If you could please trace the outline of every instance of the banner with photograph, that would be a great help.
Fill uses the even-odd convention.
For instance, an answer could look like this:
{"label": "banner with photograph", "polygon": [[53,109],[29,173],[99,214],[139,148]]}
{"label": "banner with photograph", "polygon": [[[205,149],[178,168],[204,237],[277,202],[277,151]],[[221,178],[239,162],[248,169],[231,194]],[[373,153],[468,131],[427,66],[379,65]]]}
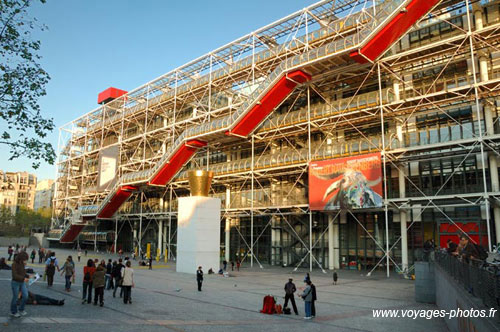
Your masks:
{"label": "banner with photograph", "polygon": [[322,211],[326,210],[349,209],[370,208],[383,207],[382,165],[380,152],[344,158],[341,158],[309,163],[309,204],[311,210],[318,210]]}
{"label": "banner with photograph", "polygon": [[99,165],[98,182],[97,191],[103,191],[113,186],[116,176],[118,166],[119,148],[118,146],[112,146],[102,150],[99,156]]}

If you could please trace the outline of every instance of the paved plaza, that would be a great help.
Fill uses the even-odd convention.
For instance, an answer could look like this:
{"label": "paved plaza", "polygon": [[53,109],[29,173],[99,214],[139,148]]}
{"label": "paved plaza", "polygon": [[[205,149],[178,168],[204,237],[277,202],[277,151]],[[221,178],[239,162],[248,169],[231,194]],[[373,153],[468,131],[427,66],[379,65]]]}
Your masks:
{"label": "paved plaza", "polygon": [[[285,331],[395,331],[416,332],[447,331],[444,319],[416,319],[372,318],[372,309],[437,309],[434,305],[419,304],[414,301],[414,283],[395,275],[388,280],[381,271],[368,278],[355,271],[339,271],[339,285],[332,285],[331,274],[324,274],[319,270],[314,270],[310,277],[317,287],[318,296],[316,319],[303,321],[304,305],[302,300],[296,299],[300,315],[267,315],[259,313],[264,295],[271,294],[277,297],[279,303],[283,303],[283,287],[288,278],[293,277],[297,287],[303,287],[304,270],[292,273],[292,268],[266,267],[262,269],[255,267],[251,269],[245,263],[240,272],[231,272],[235,276],[228,278],[206,274],[202,292],[197,291],[195,276],[175,272],[175,264],[158,262],[152,271],[134,264],[136,286],[132,291],[133,304],[125,305],[118,296],[113,299],[111,291],[105,291],[104,307],[81,303],[83,263],[89,258],[114,258],[118,257],[89,253],[87,258],[82,255],[82,262],[77,264],[77,277],[70,293],[64,292],[64,278],[57,273],[53,288],[48,289],[45,282],[41,280],[29,288],[33,292],[58,299],[65,299],[65,306],[40,306],[26,305],[28,315],[23,318],[9,318],[11,271],[0,270],[0,306],[0,331],[87,331],[91,330],[102,331],[164,331]],[[56,248],[56,253],[61,265],[67,255],[72,254],[76,261],[76,252]],[[43,272],[43,266],[36,264],[28,264],[37,272]],[[0,248],[0,257],[6,257],[6,248]]]}

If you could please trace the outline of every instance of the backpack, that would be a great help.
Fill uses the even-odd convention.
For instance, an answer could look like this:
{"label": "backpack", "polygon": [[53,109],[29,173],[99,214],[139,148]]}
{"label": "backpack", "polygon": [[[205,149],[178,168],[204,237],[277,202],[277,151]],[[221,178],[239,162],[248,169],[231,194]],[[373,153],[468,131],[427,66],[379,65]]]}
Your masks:
{"label": "backpack", "polygon": [[476,250],[478,253],[479,257],[478,257],[479,259],[484,261],[485,260],[488,258],[488,254],[486,250],[482,246],[478,244],[474,244],[474,246]]}
{"label": "backpack", "polygon": [[275,313],[278,314],[283,314],[282,305],[280,304],[276,304],[275,309]]}

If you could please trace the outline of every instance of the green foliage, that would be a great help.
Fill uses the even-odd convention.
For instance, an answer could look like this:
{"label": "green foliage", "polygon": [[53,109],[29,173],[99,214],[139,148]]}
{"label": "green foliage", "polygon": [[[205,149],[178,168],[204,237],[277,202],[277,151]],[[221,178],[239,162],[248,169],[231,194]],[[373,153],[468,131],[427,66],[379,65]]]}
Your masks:
{"label": "green foliage", "polygon": [[[29,16],[28,9],[34,0],[0,0],[0,113],[1,127],[6,128],[0,135],[0,143],[9,146],[11,154],[9,160],[24,156],[29,157],[33,162],[33,167],[37,168],[42,160],[51,164],[55,161],[55,152],[51,144],[43,141],[46,135],[54,129],[53,119],[46,119],[41,114],[38,99],[46,94],[45,87],[51,77],[41,67],[39,63],[40,57],[38,53],[41,43],[37,40],[32,40],[31,33],[37,30],[45,30],[46,26],[40,25],[35,18]],[[38,0],[43,4],[46,0]]]}
{"label": "green foliage", "polygon": [[32,228],[42,228],[47,230],[50,226],[51,219],[50,216],[50,209],[44,209],[41,211],[36,212],[24,207],[19,207],[17,213],[13,216],[9,208],[2,206],[0,208],[0,236],[25,236],[29,235]]}

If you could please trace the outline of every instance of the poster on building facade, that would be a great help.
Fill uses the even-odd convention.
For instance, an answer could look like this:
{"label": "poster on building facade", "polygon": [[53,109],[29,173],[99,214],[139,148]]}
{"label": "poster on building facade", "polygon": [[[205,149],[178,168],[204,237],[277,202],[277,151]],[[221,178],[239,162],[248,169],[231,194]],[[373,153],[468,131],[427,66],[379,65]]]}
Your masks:
{"label": "poster on building facade", "polygon": [[323,211],[327,210],[348,209],[373,208],[383,206],[383,195],[382,172],[381,155],[379,152],[351,157],[334,159],[316,162],[310,162],[309,167],[309,201],[310,209]]}
{"label": "poster on building facade", "polygon": [[98,186],[97,190],[102,191],[106,189],[111,187],[114,183],[116,176],[118,164],[119,148],[118,146],[112,146],[102,150],[99,157],[99,163]]}

